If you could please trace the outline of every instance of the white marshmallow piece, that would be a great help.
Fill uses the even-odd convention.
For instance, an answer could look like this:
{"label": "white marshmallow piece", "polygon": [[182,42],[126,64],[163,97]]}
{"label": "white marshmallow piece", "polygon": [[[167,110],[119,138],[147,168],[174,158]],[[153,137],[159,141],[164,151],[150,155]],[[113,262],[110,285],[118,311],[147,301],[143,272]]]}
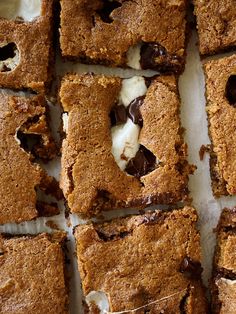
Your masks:
{"label": "white marshmallow piece", "polygon": [[139,44],[130,47],[127,53],[127,65],[131,68],[138,70],[142,69],[141,68],[140,62],[141,56],[141,43],[137,43]]}
{"label": "white marshmallow piece", "polygon": [[140,76],[134,76],[134,77],[127,79],[123,79],[122,84],[122,86],[119,98],[119,102],[125,106],[126,107],[137,97],[145,95],[147,91],[147,89],[144,78]]}
{"label": "white marshmallow piece", "polygon": [[63,126],[63,130],[66,134],[68,131],[68,119],[69,121],[68,113],[66,112],[62,114]]}
{"label": "white marshmallow piece", "polygon": [[41,15],[41,0],[0,0],[0,17],[5,18],[9,20],[15,20],[16,18],[20,18],[28,22],[32,22],[33,20]]}
{"label": "white marshmallow piece", "polygon": [[96,305],[100,311],[100,314],[105,314],[109,313],[109,302],[107,297],[105,293],[100,291],[91,291],[85,298],[85,300],[89,307],[90,304],[96,304]]}

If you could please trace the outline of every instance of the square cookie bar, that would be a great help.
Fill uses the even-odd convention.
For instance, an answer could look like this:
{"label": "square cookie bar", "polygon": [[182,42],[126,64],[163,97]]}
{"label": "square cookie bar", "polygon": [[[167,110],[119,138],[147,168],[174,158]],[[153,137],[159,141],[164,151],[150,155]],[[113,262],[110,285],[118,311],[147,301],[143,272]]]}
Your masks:
{"label": "square cookie bar", "polygon": [[186,146],[182,138],[182,130],[180,126],[179,109],[180,103],[175,78],[171,76],[150,78],[136,76],[129,79],[122,79],[100,75],[87,74],[83,75],[68,75],[64,77],[60,91],[60,97],[64,111],[63,117],[64,121],[65,138],[62,147],[62,168],[60,184],[72,212],[85,216],[94,216],[101,210],[123,207],[144,207],[154,203],[171,204],[188,198],[187,182],[189,173],[194,169],[186,162]]}
{"label": "square cookie bar", "polygon": [[223,210],[217,230],[217,244],[215,252],[214,264],[213,269],[212,292],[212,312],[215,314],[234,314],[236,307],[236,232],[236,208],[232,209],[233,210],[227,209]]}
{"label": "square cookie bar", "polygon": [[52,235],[46,234],[20,236],[0,235],[0,313],[5,314],[39,314],[43,313],[54,314],[64,314],[69,313],[68,308],[68,296],[65,277],[65,262],[64,249],[66,237],[65,232],[59,232]]}
{"label": "square cookie bar", "polygon": [[53,10],[54,0],[46,0],[24,1],[14,1],[0,1],[0,86],[5,88],[20,89],[30,89],[36,91],[42,92],[48,87],[51,80],[54,66],[53,39]]}
{"label": "square cookie bar", "polygon": [[197,22],[197,26],[199,37],[200,53],[203,55],[207,55],[214,54],[218,52],[231,49],[236,47],[236,11],[235,9],[236,5],[235,0],[229,0],[225,1],[217,0],[194,0],[195,9],[194,11],[196,16]]}
{"label": "square cookie bar", "polygon": [[200,260],[201,258],[199,236],[196,226],[197,215],[195,210],[189,207],[169,212],[160,211],[148,212],[142,215],[132,216],[116,219],[112,221],[98,224],[79,225],[75,230],[75,236],[77,244],[78,266],[80,271],[85,299],[88,306],[88,313],[99,313],[98,308],[103,309],[103,313],[108,313],[128,311],[124,313],[169,313],[175,314],[186,313],[205,314],[207,310],[203,287],[201,281],[201,274],[202,270]]}
{"label": "square cookie bar", "polygon": [[186,0],[168,1],[156,0],[157,1],[143,0],[131,1],[115,0],[95,0],[89,3],[87,0],[61,0],[61,30],[60,43],[63,56],[73,59],[79,59],[83,62],[87,63],[98,63],[116,66],[128,66],[137,69],[153,69],[159,71],[179,73],[183,71],[185,62],[186,34]]}
{"label": "square cookie bar", "polygon": [[36,161],[39,158],[47,161],[53,158],[57,152],[55,143],[51,135],[47,119],[47,108],[44,96],[28,96],[28,97],[8,95],[0,92],[0,190],[0,224],[11,222],[19,222],[35,218],[39,215],[48,215],[58,213],[58,209],[54,205],[47,204],[41,201],[37,197],[39,191],[53,194],[58,198],[61,196],[55,179],[49,177]]}
{"label": "square cookie bar", "polygon": [[207,108],[209,127],[209,134],[212,143],[212,147],[210,157],[211,173],[213,193],[217,196],[230,194],[231,195],[236,194],[236,144],[235,140],[236,136],[236,55],[233,56],[207,62],[204,65],[206,81],[206,88]]}

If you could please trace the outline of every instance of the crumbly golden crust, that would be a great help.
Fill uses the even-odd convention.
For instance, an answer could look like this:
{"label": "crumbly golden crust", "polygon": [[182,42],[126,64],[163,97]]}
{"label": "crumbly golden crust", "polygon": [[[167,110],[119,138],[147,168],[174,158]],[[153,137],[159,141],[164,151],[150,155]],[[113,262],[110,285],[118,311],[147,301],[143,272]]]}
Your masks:
{"label": "crumbly golden crust", "polygon": [[0,235],[0,312],[10,314],[29,314],[52,313],[64,314],[68,313],[68,298],[65,280],[65,258],[63,250],[63,244],[67,235],[63,232],[58,232],[53,235],[45,234],[40,234],[36,236],[12,236]]}
{"label": "crumbly golden crust", "polygon": [[[199,314],[207,313],[206,303],[201,282],[200,250],[199,235],[195,226],[197,218],[196,211],[189,207],[169,212],[158,211],[146,213],[142,215],[119,218],[109,222],[98,224],[90,224],[77,226],[75,230],[75,236],[77,244],[78,265],[85,297],[92,291],[99,291],[105,293],[109,299],[110,311],[114,312],[134,309],[166,297],[167,299],[141,309],[137,313],[148,313],[152,314],[165,312],[170,314],[191,313]],[[192,261],[192,271],[188,268],[182,268],[185,260]],[[97,313],[94,309],[90,309],[89,313]]]}
{"label": "crumbly golden crust", "polygon": [[197,18],[197,25],[199,37],[200,53],[203,55],[207,55],[214,54],[221,51],[231,49],[236,47],[236,19],[235,0],[194,0],[195,10],[195,14]]}
{"label": "crumbly golden crust", "polygon": [[[40,137],[40,144],[34,146],[34,153],[36,157],[44,157],[44,159],[49,159],[55,156],[56,149],[55,144],[51,137],[46,118],[46,104],[44,96],[32,96],[28,98],[17,96],[10,96],[0,93],[0,191],[0,224],[11,222],[19,222],[33,219],[39,215],[37,205],[44,207],[42,203],[38,204],[37,201],[36,187],[50,193],[50,186],[56,186],[53,178],[47,176],[41,167],[37,164],[33,162],[33,156],[30,152],[26,152],[21,146],[21,143],[17,136],[19,133],[29,135],[34,135]],[[49,212],[53,208],[48,208]]]}
{"label": "crumbly golden crust", "polygon": [[[103,3],[109,3],[109,1],[93,0],[95,1],[81,0],[77,1],[69,0],[61,0],[61,31],[60,41],[63,56],[79,58],[86,62],[103,63],[118,66],[124,66],[127,62],[126,54],[129,48],[141,42],[152,43],[157,43],[166,48],[169,55],[176,56],[172,61],[173,68],[177,65],[178,71],[183,70],[184,66],[186,39],[185,35],[186,31],[186,0],[168,0],[164,1],[160,0],[152,1],[147,0],[127,1],[119,0],[115,2],[121,5],[110,14],[111,22],[104,22],[97,12],[103,8]],[[167,61],[163,59],[163,64]]]}
{"label": "crumbly golden crust", "polygon": [[0,86],[5,88],[22,89],[30,89],[39,92],[43,92],[48,88],[52,78],[54,65],[53,38],[53,14],[54,0],[42,0],[41,16],[30,22],[24,22],[4,19],[0,17],[0,44],[15,43],[20,53],[20,61],[18,66],[14,70],[5,72],[0,72]]}
{"label": "crumbly golden crust", "polygon": [[235,231],[236,229],[236,208],[231,209],[224,209],[221,216],[218,226],[217,231],[217,244],[215,252],[213,272],[212,285],[212,309],[214,314],[235,314],[236,303],[235,299],[236,295],[236,237]]}
{"label": "crumbly golden crust", "polygon": [[112,107],[117,100],[121,87],[121,79],[117,78],[89,74],[81,76],[67,75],[63,80],[60,92],[60,96],[64,111],[68,113],[69,124],[67,133],[62,146],[62,168],[60,184],[72,212],[87,216],[96,215],[100,210],[104,210],[121,207],[144,206],[154,203],[174,203],[185,199],[188,194],[187,183],[189,174],[192,170],[186,160],[186,146],[183,142],[180,125],[179,110],[180,103],[177,90],[177,86],[174,77],[158,77],[153,80],[147,91],[144,102],[140,109],[143,119],[143,125],[138,141],[154,154],[161,162],[155,170],[137,180],[134,176],[129,176],[119,168],[111,152],[111,128],[109,115]]}
{"label": "crumbly golden crust", "polygon": [[236,110],[234,105],[230,104],[226,96],[226,88],[229,77],[236,74],[236,56],[232,56],[217,60],[207,61],[204,65],[206,80],[206,90],[207,108],[209,127],[209,135],[212,141],[211,160],[211,172],[213,193],[217,196],[231,194],[231,195],[236,193],[236,166],[235,162],[236,156],[236,145],[235,141],[236,133]]}

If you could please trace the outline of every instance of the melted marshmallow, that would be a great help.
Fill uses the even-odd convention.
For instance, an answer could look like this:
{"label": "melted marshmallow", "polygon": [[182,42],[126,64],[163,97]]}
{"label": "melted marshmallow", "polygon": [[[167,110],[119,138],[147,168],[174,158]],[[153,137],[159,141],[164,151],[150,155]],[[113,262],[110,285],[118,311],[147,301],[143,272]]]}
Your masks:
{"label": "melted marshmallow", "polygon": [[9,20],[15,20],[16,18],[20,18],[24,20],[24,21],[28,21],[30,22],[34,20],[36,18],[40,16],[41,12],[41,0],[0,0],[0,17],[5,18]]}
{"label": "melted marshmallow", "polygon": [[[121,170],[125,170],[126,167],[130,159],[134,158],[139,149],[140,145],[138,139],[139,139],[140,127],[136,124],[135,124],[128,118],[125,124],[112,127],[111,129],[112,143],[112,153],[118,165]],[[119,98],[119,102],[126,107],[137,97],[142,96],[146,94],[147,88],[143,77],[136,76],[129,79],[124,79],[122,82],[122,86]]]}
{"label": "melted marshmallow", "polygon": [[68,122],[69,118],[68,117],[68,112],[67,114],[66,112],[62,114],[63,126],[63,130],[66,134],[68,131]]}
{"label": "melted marshmallow", "polygon": [[93,304],[97,304],[96,305],[100,311],[100,314],[107,314],[109,311],[109,302],[107,297],[105,293],[100,291],[91,291],[86,297],[85,299],[88,306],[93,303]]}
{"label": "melted marshmallow", "polygon": [[139,44],[130,47],[127,53],[127,65],[132,68],[135,69],[140,70],[141,68],[140,62],[141,56],[141,43],[137,43]]}

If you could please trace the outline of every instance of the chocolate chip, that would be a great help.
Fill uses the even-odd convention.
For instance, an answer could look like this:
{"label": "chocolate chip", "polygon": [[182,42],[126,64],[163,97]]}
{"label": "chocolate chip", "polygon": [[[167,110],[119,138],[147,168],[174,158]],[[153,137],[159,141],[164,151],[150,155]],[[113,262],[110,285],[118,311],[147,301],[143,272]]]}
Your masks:
{"label": "chocolate chip", "polygon": [[226,85],[226,97],[230,104],[231,105],[234,107],[236,107],[236,75],[231,75],[228,80],[227,84]]}
{"label": "chocolate chip", "polygon": [[153,153],[146,148],[140,144],[140,148],[135,157],[130,160],[127,165],[125,171],[129,174],[139,178],[149,173],[155,169],[156,163],[156,158]]}
{"label": "chocolate chip", "polygon": [[14,57],[16,53],[17,48],[15,44],[16,43],[8,43],[8,44],[2,47],[0,47],[0,61],[2,61],[6,60],[10,58],[14,58]]}
{"label": "chocolate chip", "polygon": [[115,105],[112,109],[110,113],[110,115],[111,125],[113,126],[125,123],[127,119],[127,115],[126,108],[122,105]]}
{"label": "chocolate chip", "polygon": [[176,73],[178,73],[182,66],[181,61],[178,56],[174,55],[170,55],[164,47],[157,43],[144,43],[141,48],[141,55],[140,64],[142,69],[152,69],[158,71],[168,72],[173,71]]}
{"label": "chocolate chip", "polygon": [[201,266],[200,262],[196,261],[194,261],[189,257],[185,257],[182,262],[180,266],[180,272],[183,273],[186,277],[191,278],[196,280],[200,279],[201,275],[201,274],[203,270]]}
{"label": "chocolate chip", "polygon": [[141,115],[140,108],[144,101],[145,97],[146,96],[141,96],[136,98],[129,104],[128,109],[128,116],[132,121],[134,124],[138,124],[141,128],[143,125],[143,120]]}
{"label": "chocolate chip", "polygon": [[122,4],[117,1],[113,0],[115,1],[106,0],[102,0],[102,8],[96,11],[99,15],[104,23],[112,23],[113,21],[113,20],[110,16],[110,15],[116,8],[121,7]]}

